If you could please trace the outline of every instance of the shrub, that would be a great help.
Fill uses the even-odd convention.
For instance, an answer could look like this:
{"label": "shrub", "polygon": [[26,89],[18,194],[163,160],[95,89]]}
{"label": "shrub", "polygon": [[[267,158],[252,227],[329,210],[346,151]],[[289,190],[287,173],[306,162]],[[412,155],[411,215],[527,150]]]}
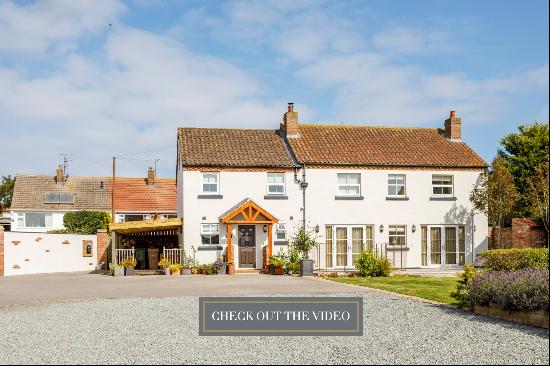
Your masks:
{"label": "shrub", "polygon": [[549,260],[549,252],[548,248],[516,248],[512,249],[500,249],[488,250],[481,253],[481,257],[485,260],[485,268],[490,271],[515,271],[521,269],[530,267],[543,269],[548,268]]}
{"label": "shrub", "polygon": [[548,310],[549,300],[549,273],[548,269],[525,268],[515,272],[503,271],[490,271],[474,277],[470,284],[466,288],[469,298],[472,304],[485,305],[496,305],[504,309],[511,310]]}
{"label": "shrub", "polygon": [[171,265],[168,268],[170,269],[170,273],[175,273],[181,271],[181,269],[184,267],[180,264],[179,263]]}
{"label": "shrub", "polygon": [[163,256],[159,262],[158,261],[158,266],[161,268],[168,268],[172,265],[171,264],[170,260],[169,260]]}
{"label": "shrub", "polygon": [[295,274],[299,274],[300,272],[300,264],[302,257],[299,251],[293,246],[292,245],[289,249],[287,257],[288,260],[286,264],[286,268],[287,272],[291,271]]}
{"label": "shrub", "polygon": [[121,265],[125,268],[131,267],[135,267],[137,264],[137,262],[134,257],[126,257],[121,263]]}
{"label": "shrub", "polygon": [[96,234],[99,229],[108,229],[111,220],[111,216],[108,212],[88,211],[77,211],[75,212],[68,212],[64,215],[63,220],[66,232],[77,234]]}
{"label": "shrub", "polygon": [[457,284],[457,290],[451,293],[451,297],[458,301],[458,306],[461,308],[467,307],[471,307],[472,303],[467,290],[467,286],[471,283],[476,274],[475,268],[471,265],[466,264],[464,267],[464,271],[461,275],[459,280]]}
{"label": "shrub", "polygon": [[360,275],[364,277],[379,277],[381,276],[386,277],[390,275],[393,270],[391,263],[387,258],[381,258],[371,251],[367,251],[363,250],[358,256],[354,262],[355,266],[359,271]]}

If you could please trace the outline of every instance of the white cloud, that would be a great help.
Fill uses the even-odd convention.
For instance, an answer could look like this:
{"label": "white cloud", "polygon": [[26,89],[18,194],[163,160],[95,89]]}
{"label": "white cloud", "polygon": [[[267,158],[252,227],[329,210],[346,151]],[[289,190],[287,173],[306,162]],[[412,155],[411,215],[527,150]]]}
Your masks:
{"label": "white cloud", "polygon": [[396,54],[413,54],[439,52],[447,52],[456,51],[457,47],[451,40],[447,33],[439,30],[426,31],[406,26],[396,26],[396,27],[383,31],[374,35],[373,40],[374,45],[383,52],[388,52]]}
{"label": "white cloud", "polygon": [[100,5],[97,1],[89,0],[70,1],[66,0],[42,0],[24,5],[18,6],[9,1],[0,1],[0,52],[44,52],[55,46],[58,51],[66,51],[74,47],[74,42],[83,35],[108,29],[110,23],[114,21],[119,14],[125,10],[125,6],[117,0],[103,0]]}

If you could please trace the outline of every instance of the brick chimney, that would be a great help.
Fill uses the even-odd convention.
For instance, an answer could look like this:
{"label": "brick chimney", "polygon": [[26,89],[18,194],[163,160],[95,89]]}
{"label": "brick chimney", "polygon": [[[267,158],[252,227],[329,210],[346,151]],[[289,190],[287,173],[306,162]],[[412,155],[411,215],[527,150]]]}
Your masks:
{"label": "brick chimney", "polygon": [[292,138],[300,137],[299,136],[298,117],[298,113],[294,111],[294,103],[288,103],[288,111],[284,115],[283,121],[282,123],[282,127],[287,137]]}
{"label": "brick chimney", "polygon": [[147,180],[147,184],[150,185],[154,185],[155,179],[155,172],[152,167],[149,167],[148,171]]}
{"label": "brick chimney", "polygon": [[58,165],[57,169],[56,170],[56,181],[59,185],[59,183],[64,183],[65,179],[62,165]]}
{"label": "brick chimney", "polygon": [[444,124],[445,136],[448,139],[452,141],[461,141],[461,118],[456,116],[456,111],[450,111],[450,118],[446,119]]}

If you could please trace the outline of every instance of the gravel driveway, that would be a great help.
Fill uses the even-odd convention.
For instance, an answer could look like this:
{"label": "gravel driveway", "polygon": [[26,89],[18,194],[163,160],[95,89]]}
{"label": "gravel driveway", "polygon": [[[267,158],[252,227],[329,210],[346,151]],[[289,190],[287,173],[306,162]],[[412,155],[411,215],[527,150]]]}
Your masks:
{"label": "gravel driveway", "polygon": [[12,305],[0,307],[0,363],[142,363],[149,364],[214,363],[279,364],[312,363],[318,364],[429,363],[549,364],[549,338],[545,330],[515,325],[456,310],[378,292],[358,291],[356,295],[364,296],[365,329],[363,337],[198,337],[198,298],[193,296],[170,298],[109,299],[27,305]]}

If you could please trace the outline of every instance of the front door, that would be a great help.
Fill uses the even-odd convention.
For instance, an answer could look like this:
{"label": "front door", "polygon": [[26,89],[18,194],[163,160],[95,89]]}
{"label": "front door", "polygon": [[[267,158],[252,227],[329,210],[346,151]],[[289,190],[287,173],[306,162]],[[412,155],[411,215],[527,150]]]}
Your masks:
{"label": "front door", "polygon": [[255,225],[239,225],[238,229],[239,235],[238,234],[239,254],[239,268],[255,268],[256,262],[256,252],[255,229]]}

